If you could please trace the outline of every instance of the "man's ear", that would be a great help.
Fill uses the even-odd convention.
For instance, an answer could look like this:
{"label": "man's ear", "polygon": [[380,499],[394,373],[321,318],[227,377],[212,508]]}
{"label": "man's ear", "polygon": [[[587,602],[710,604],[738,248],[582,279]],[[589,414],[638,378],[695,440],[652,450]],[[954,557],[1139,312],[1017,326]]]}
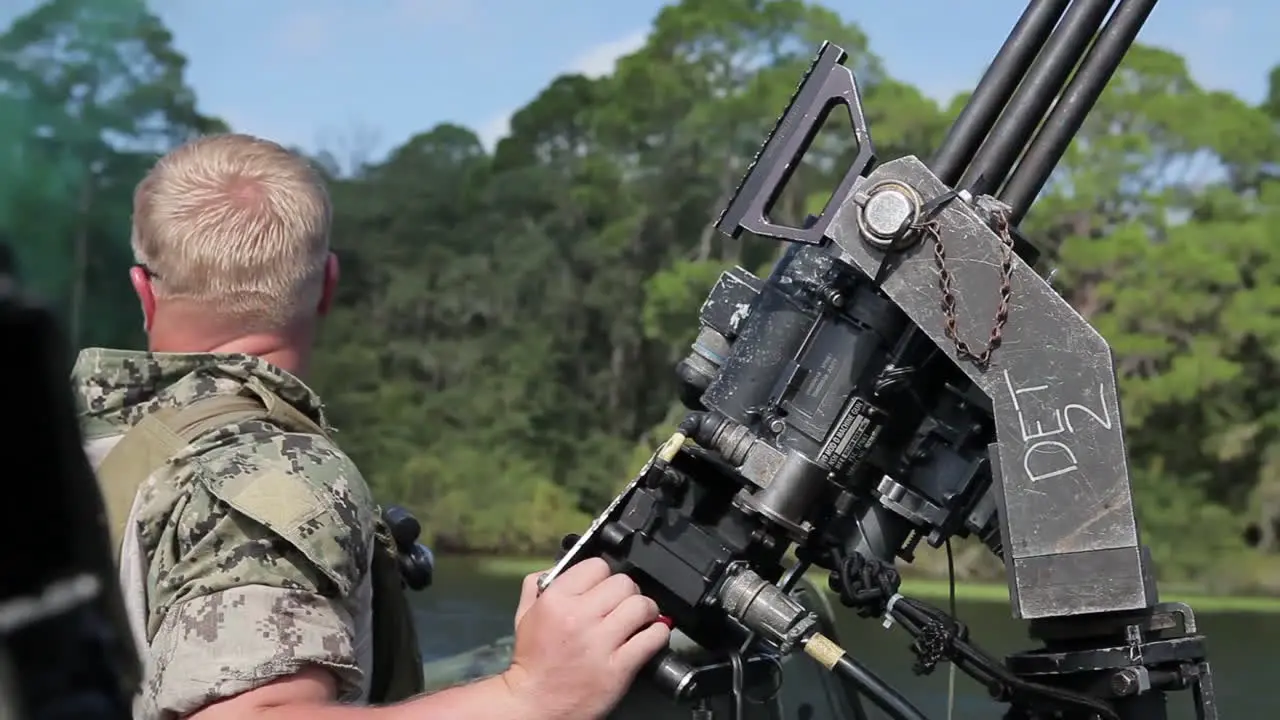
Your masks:
{"label": "man's ear", "polygon": [[323,317],[331,310],[339,277],[339,262],[336,254],[330,253],[326,261],[323,286],[317,313]]}
{"label": "man's ear", "polygon": [[146,269],[139,265],[135,265],[130,270],[130,280],[139,300],[144,320],[144,331],[150,332],[154,322],[156,302],[151,279]]}

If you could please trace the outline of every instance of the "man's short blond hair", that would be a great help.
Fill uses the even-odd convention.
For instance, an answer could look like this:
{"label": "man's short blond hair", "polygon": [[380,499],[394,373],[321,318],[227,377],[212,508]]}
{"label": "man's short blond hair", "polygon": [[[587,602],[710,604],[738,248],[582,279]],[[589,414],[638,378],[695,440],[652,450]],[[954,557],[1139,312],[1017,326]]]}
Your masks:
{"label": "man's short blond hair", "polygon": [[330,242],[331,205],[324,181],[307,160],[275,143],[240,133],[203,137],[179,147],[162,158],[137,187],[134,198],[132,245],[136,260],[152,274],[156,298],[182,300],[253,329],[280,328],[316,309],[320,299]]}

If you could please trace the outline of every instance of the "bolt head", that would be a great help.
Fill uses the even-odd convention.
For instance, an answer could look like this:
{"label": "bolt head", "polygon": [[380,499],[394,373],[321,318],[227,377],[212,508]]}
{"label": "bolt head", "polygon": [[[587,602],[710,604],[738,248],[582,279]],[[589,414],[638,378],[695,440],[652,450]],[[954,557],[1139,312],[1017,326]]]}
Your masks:
{"label": "bolt head", "polygon": [[1139,680],[1135,673],[1127,670],[1121,670],[1113,675],[1111,679],[1111,689],[1115,695],[1123,697],[1135,694],[1139,688]]}
{"label": "bolt head", "polygon": [[870,233],[883,240],[897,239],[904,235],[911,226],[916,210],[914,201],[901,191],[894,189],[887,189],[871,195],[862,211],[865,227]]}

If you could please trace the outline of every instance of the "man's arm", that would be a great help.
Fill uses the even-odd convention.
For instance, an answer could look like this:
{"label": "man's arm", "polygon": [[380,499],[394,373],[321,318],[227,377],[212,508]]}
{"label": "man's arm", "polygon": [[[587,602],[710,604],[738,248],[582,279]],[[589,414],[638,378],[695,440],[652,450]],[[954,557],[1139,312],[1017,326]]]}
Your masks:
{"label": "man's arm", "polygon": [[[501,676],[391,706],[375,708],[338,705],[355,697],[363,677],[355,651],[360,641],[350,609],[367,573],[353,558],[363,557],[373,541],[372,523],[357,522],[361,514],[348,507],[340,512],[346,523],[325,513],[311,518],[304,501],[288,511],[304,522],[278,523],[269,508],[254,507],[226,484],[215,491],[194,491],[178,519],[173,554],[160,553],[157,629],[149,648],[156,664],[155,676],[144,690],[152,709],[202,720],[265,718],[318,720],[354,718],[448,718],[452,720],[539,720],[545,715]],[[303,500],[293,477],[259,474],[255,479],[260,497]],[[351,499],[339,497],[323,505],[340,504]]]}
{"label": "man's arm", "polygon": [[291,444],[273,454],[282,461],[267,469],[273,453],[256,451],[232,461],[202,463],[207,475],[186,486],[191,494],[154,537],[148,601],[151,606],[149,654],[155,673],[143,689],[144,714],[201,718],[271,717],[316,720],[366,717],[510,720],[595,720],[605,717],[627,689],[639,668],[667,642],[669,630],[657,621],[658,609],[626,575],[613,575],[606,563],[595,558],[572,567],[540,596],[535,576],[526,577],[519,607],[512,666],[500,677],[383,708],[343,708],[336,704],[358,701],[364,680],[358,649],[372,638],[359,637],[354,613],[367,610],[368,566],[374,523],[362,478],[346,458],[323,446]]}
{"label": "man's arm", "polygon": [[332,673],[313,666],[282,679],[207,706],[193,717],[202,720],[232,720],[245,717],[271,720],[355,720],[368,717],[383,720],[597,720],[606,717],[625,692],[643,664],[668,643],[668,627],[659,621],[656,603],[640,595],[634,582],[624,575],[612,575],[607,564],[595,557],[569,569],[540,597],[535,573],[526,578],[516,616],[516,644],[510,669],[498,676],[417,699],[396,706],[377,708],[344,708],[330,704],[340,691]]}
{"label": "man's arm", "polygon": [[191,720],[238,720],[245,717],[266,720],[417,720],[438,718],[452,720],[540,720],[548,716],[533,703],[522,698],[502,675],[436,693],[394,706],[363,708],[334,705],[338,692],[337,684],[332,674],[319,668],[310,667],[289,678],[280,680],[230,699],[212,704],[191,716]]}
{"label": "man's arm", "polygon": [[511,683],[505,675],[391,706],[375,708],[339,705],[356,700],[364,679],[357,648],[372,639],[358,636],[355,614],[368,605],[368,555],[375,537],[372,504],[362,478],[349,460],[326,444],[294,442],[286,449],[252,445],[203,463],[172,515],[150,527],[160,532],[151,541],[150,638],[147,649],[155,672],[142,691],[146,714],[217,720],[255,717],[316,720],[352,718],[447,718],[451,720],[539,720],[550,718],[526,683]]}
{"label": "man's arm", "polygon": [[357,649],[369,638],[357,638],[356,614],[363,610],[360,595],[369,591],[367,562],[375,520],[362,478],[345,457],[316,443],[299,462],[293,463],[267,443],[250,443],[201,462],[194,477],[179,484],[183,495],[164,518],[157,518],[142,534],[149,556],[147,652],[152,670],[141,691],[146,714],[186,716],[211,703],[242,694],[314,665],[334,674],[342,700],[355,700],[364,679]]}

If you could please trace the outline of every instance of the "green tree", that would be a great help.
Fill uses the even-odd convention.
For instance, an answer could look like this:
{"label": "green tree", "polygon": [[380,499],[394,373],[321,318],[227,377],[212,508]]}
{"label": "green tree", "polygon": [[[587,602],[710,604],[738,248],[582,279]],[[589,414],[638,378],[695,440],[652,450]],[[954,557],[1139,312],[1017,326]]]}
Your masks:
{"label": "green tree", "polygon": [[[19,18],[0,39],[0,102],[6,110],[0,123],[0,149],[9,161],[0,170],[0,223],[16,240],[20,265],[29,270],[35,287],[54,299],[65,315],[71,337],[76,344],[138,344],[136,307],[121,278],[131,259],[128,236],[132,189],[159,153],[197,134],[220,130],[225,126],[196,112],[194,95],[183,81],[185,59],[172,48],[172,37],[141,0],[52,0]],[[92,319],[87,318],[90,297],[95,308]]]}
{"label": "green tree", "polygon": [[[788,0],[688,0],[662,10],[646,43],[604,78],[561,77],[512,118],[511,131],[490,158],[458,128],[442,127],[416,138],[365,177],[343,185],[341,211],[359,245],[348,251],[358,270],[351,337],[365,337],[363,350],[334,345],[333,358],[351,353],[338,375],[351,377],[375,362],[387,376],[375,389],[336,396],[339,409],[362,407],[361,449],[426,504],[464,508],[469,486],[485,494],[464,463],[437,463],[442,447],[482,447],[508,475],[561,488],[584,511],[599,507],[678,418],[671,365],[685,353],[696,328],[696,309],[720,271],[736,263],[766,273],[779,245],[751,237],[731,242],[712,232],[709,221],[733,190],[821,40],[832,39],[851,52],[879,156],[929,155],[964,96],[944,109],[889,76],[861,33],[819,6]],[[1203,575],[1215,554],[1239,552],[1242,509],[1265,527],[1280,504],[1271,490],[1274,399],[1265,379],[1271,371],[1270,184],[1278,147],[1273,114],[1195,85],[1181,58],[1161,49],[1135,47],[1029,218],[1026,229],[1049,249],[1064,294],[1116,344],[1142,522],[1169,576]],[[780,205],[792,220],[821,206],[852,157],[851,137],[824,130]],[[1192,512],[1216,531],[1210,551],[1195,553],[1178,527]],[[432,418],[430,433],[389,429],[375,416]],[[469,533],[493,537],[478,520],[454,540],[470,547]]]}
{"label": "green tree", "polygon": [[[324,334],[314,382],[328,399],[342,440],[384,498],[413,506],[438,544],[457,551],[547,553],[564,533],[582,529],[680,418],[672,369],[695,335],[697,308],[720,272],[736,264],[764,275],[782,245],[751,236],[729,241],[711,228],[822,41],[833,41],[848,50],[879,158],[930,154],[966,97],[942,107],[892,76],[861,31],[820,5],[799,0],[684,0],[660,10],[645,44],[604,77],[561,76],[512,117],[510,134],[490,154],[470,129],[447,124],[424,130],[379,162],[330,151],[315,158],[330,178],[335,207],[334,243],[344,268],[338,303]],[[1224,588],[1280,587],[1280,319],[1277,170],[1280,166],[1280,69],[1271,72],[1271,93],[1259,106],[1196,85],[1182,58],[1159,48],[1135,47],[1056,172],[1023,229],[1046,248],[1063,295],[1113,343],[1119,370],[1140,523],[1166,578],[1194,579]],[[50,0],[0,37],[0,229],[19,239],[20,262],[37,287],[60,304],[79,343],[137,344],[136,310],[121,277],[129,262],[129,193],[156,154],[193,135],[224,128],[199,112],[168,33],[140,2]],[[856,150],[837,113],[825,126],[774,210],[775,219],[794,223],[823,206]],[[968,575],[1000,572],[979,547],[962,549],[959,562]],[[1249,551],[1240,538],[1247,529],[1257,542]]]}
{"label": "green tree", "polygon": [[[1166,565],[1185,568],[1185,555],[1209,533],[1215,535],[1211,545],[1226,546],[1241,535],[1241,524],[1222,510],[1246,508],[1255,490],[1272,483],[1277,394],[1266,379],[1274,374],[1278,335],[1273,187],[1261,172],[1280,157],[1274,123],[1265,112],[1225,93],[1204,90],[1195,83],[1181,58],[1164,50],[1140,47],[1133,49],[1062,165],[1047,197],[1035,211],[1031,226],[1059,252],[1061,286],[1076,308],[1097,326],[1116,351],[1131,449],[1136,466],[1139,509]],[[1174,513],[1200,508],[1197,537],[1191,541],[1155,514],[1161,502]]]}

